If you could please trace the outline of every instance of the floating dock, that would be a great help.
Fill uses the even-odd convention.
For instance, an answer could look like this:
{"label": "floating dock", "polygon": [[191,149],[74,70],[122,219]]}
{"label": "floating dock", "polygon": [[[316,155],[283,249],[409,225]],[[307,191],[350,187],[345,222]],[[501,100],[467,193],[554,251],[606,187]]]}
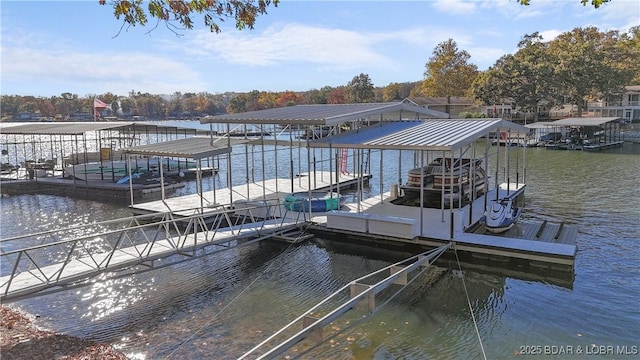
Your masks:
{"label": "floating dock", "polygon": [[[86,181],[69,179],[58,176],[43,176],[35,179],[13,178],[13,179],[5,177],[1,181],[0,191],[6,195],[39,194],[61,195],[78,198],[97,200],[122,202],[129,202],[131,197],[131,193],[129,184],[118,184],[112,181]],[[133,184],[132,189],[134,198],[141,199],[162,191],[160,182],[151,184]],[[176,189],[186,186],[181,182],[165,183],[165,190]],[[203,168],[201,173],[205,176],[209,176],[213,174],[214,168]],[[191,179],[195,177],[195,171],[186,171],[183,180]]]}
{"label": "floating dock", "polygon": [[[356,239],[359,243],[382,247],[430,248],[453,242],[456,250],[481,261],[491,261],[501,264],[515,263],[514,266],[532,266],[572,272],[577,252],[576,239],[579,231],[576,226],[564,224],[521,222],[508,231],[502,234],[487,233],[477,221],[483,213],[484,195],[472,204],[459,209],[439,209],[394,205],[389,192],[382,195],[361,201],[359,212],[355,204],[350,204],[341,211],[328,212],[325,217],[312,219],[317,222],[309,229],[325,236],[329,236],[339,241],[346,241]],[[515,197],[524,191],[524,186],[518,186],[509,191],[508,196]],[[499,188],[500,196],[504,197],[507,193],[504,185]],[[496,189],[487,193],[488,199],[494,198]]]}
{"label": "floating dock", "polygon": [[234,186],[230,188],[222,188],[200,194],[193,194],[131,205],[132,212],[136,215],[159,213],[170,211],[177,215],[188,216],[200,211],[214,213],[221,208],[232,206],[239,208],[250,206],[260,206],[263,201],[278,199],[282,200],[289,193],[322,190],[343,190],[357,187],[359,182],[367,182],[372,175],[366,174],[359,176],[349,174],[339,173],[336,179],[336,173],[321,171],[305,172],[298,175],[294,180],[283,178],[273,179]]}

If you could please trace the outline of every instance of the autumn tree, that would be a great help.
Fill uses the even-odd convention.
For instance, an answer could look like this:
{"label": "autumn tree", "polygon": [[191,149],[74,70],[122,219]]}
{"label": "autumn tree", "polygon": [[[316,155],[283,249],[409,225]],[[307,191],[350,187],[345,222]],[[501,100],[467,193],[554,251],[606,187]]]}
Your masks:
{"label": "autumn tree", "polygon": [[154,28],[163,23],[174,32],[179,29],[193,29],[195,17],[202,17],[205,26],[209,28],[211,32],[219,33],[221,29],[219,24],[229,19],[235,21],[236,29],[241,30],[246,28],[253,29],[257,17],[267,13],[267,8],[272,4],[276,8],[280,0],[173,0],[169,1],[165,0],[99,0],[99,5],[108,5],[113,8],[115,18],[123,20],[122,27],[139,25],[145,27],[150,20],[155,20]]}
{"label": "autumn tree", "polygon": [[382,100],[385,102],[403,100],[411,95],[411,91],[415,86],[417,84],[411,82],[399,83],[394,82],[389,84],[383,88],[382,87],[381,94]]}
{"label": "autumn tree", "polygon": [[284,91],[286,92],[282,92],[278,95],[277,102],[277,106],[280,107],[290,106],[295,105],[301,102],[301,97],[297,94],[295,92],[289,91]]}
{"label": "autumn tree", "polygon": [[347,102],[347,94],[344,86],[340,86],[340,87],[333,88],[327,95],[327,103],[330,104],[343,104]]}
{"label": "autumn tree", "polygon": [[374,87],[368,75],[363,73],[361,73],[353,78],[346,86],[348,98],[350,102],[355,103],[365,103],[372,102],[375,98]]}
{"label": "autumn tree", "polygon": [[258,102],[258,110],[275,108],[277,106],[278,98],[277,94],[276,94],[272,92],[263,91],[259,93]]}
{"label": "autumn tree", "polygon": [[459,50],[455,41],[450,39],[437,45],[432,55],[426,65],[425,78],[422,84],[420,93],[422,96],[437,97],[444,97],[457,96],[462,97],[469,96],[471,92],[471,85],[478,73],[477,66],[469,63],[470,55],[467,51]]}

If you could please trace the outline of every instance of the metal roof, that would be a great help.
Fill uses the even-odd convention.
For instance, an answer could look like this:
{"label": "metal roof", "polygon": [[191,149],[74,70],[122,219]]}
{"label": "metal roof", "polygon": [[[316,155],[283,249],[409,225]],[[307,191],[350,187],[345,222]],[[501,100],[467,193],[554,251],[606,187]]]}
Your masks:
{"label": "metal roof", "polygon": [[13,123],[4,123],[0,124],[0,133],[22,135],[28,134],[33,135],[81,135],[88,132],[109,130],[120,131],[128,130],[129,131],[139,131],[151,129],[158,130],[168,130],[186,132],[190,133],[203,132],[205,131],[191,128],[161,125],[141,122],[120,122],[39,122],[21,123],[17,124]]}
{"label": "metal roof", "polygon": [[622,119],[619,117],[577,117],[575,118],[567,118],[555,121],[550,123],[550,126],[599,126],[603,124],[616,121],[620,121]]}
{"label": "metal roof", "polygon": [[530,129],[539,129],[543,128],[546,129],[553,126],[553,122],[537,122],[533,123],[524,125],[526,127]]}
{"label": "metal roof", "polygon": [[130,126],[134,123],[128,122],[120,122],[116,123],[104,122],[35,122],[33,123],[26,123],[18,125],[0,127],[0,132],[4,134],[24,134],[59,135],[80,135],[86,132],[92,131],[107,130],[128,126]]}
{"label": "metal roof", "polygon": [[227,146],[226,138],[195,137],[188,138],[151,144],[137,146],[122,149],[124,153],[140,155],[188,158],[197,160],[222,154],[231,153],[231,147]]}
{"label": "metal roof", "polygon": [[407,102],[392,102],[390,103],[371,103],[299,105],[233,114],[210,116],[201,119],[201,123],[231,123],[254,124],[272,124],[285,125],[289,124],[304,125],[338,125],[346,122],[370,118],[374,120],[414,120],[424,118],[449,118],[448,114],[412,104]]}
{"label": "metal roof", "polygon": [[409,121],[385,123],[316,140],[310,142],[308,146],[320,148],[326,147],[349,148],[382,149],[456,151],[492,132],[505,131],[528,133],[528,128],[502,119],[460,119],[440,120],[434,119],[422,121]]}

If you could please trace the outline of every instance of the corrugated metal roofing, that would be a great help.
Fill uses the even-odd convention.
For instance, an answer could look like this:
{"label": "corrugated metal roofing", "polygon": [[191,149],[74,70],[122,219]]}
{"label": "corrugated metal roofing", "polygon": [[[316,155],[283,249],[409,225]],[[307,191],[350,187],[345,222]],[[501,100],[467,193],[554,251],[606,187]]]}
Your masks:
{"label": "corrugated metal roofing", "polygon": [[179,131],[187,133],[195,133],[197,129],[183,127],[159,125],[156,124],[135,122],[35,122],[31,123],[12,124],[10,123],[0,124],[0,133],[22,135],[26,134],[33,135],[81,135],[88,132],[109,130],[120,131],[145,131],[149,129],[153,129],[153,131],[164,130]]}
{"label": "corrugated metal roofing", "polygon": [[126,148],[123,149],[123,152],[130,154],[153,156],[188,158],[197,160],[222,154],[231,153],[231,147],[227,146],[226,138],[218,138],[212,142],[212,138],[208,137],[192,137],[188,138],[169,141]]}
{"label": "corrugated metal roofing", "polygon": [[396,120],[413,120],[423,118],[448,118],[448,114],[405,102],[395,102],[391,103],[368,103],[346,104],[328,104],[300,105],[262,110],[233,114],[210,116],[201,119],[201,123],[233,123],[256,124],[273,124],[284,125],[288,124],[315,125],[338,125],[346,122],[370,118],[376,120]]}
{"label": "corrugated metal roofing", "polygon": [[555,121],[551,123],[551,126],[599,126],[606,123],[615,121],[619,121],[622,119],[619,117],[578,117],[576,118],[567,118]]}
{"label": "corrugated metal roofing", "polygon": [[86,132],[93,131],[116,129],[122,127],[130,126],[134,123],[128,122],[119,122],[117,123],[103,122],[35,122],[33,123],[29,123],[11,126],[0,126],[0,132],[3,134],[18,134],[63,135],[80,135]]}
{"label": "corrugated metal roofing", "polygon": [[535,129],[548,128],[553,126],[553,122],[534,122],[536,123],[526,124],[525,126],[530,129]]}
{"label": "corrugated metal roofing", "polygon": [[309,147],[363,148],[368,149],[386,149],[452,151],[458,150],[484,136],[492,132],[505,131],[528,133],[528,128],[502,119],[452,119],[450,120],[433,120],[386,123],[344,133],[309,142]]}

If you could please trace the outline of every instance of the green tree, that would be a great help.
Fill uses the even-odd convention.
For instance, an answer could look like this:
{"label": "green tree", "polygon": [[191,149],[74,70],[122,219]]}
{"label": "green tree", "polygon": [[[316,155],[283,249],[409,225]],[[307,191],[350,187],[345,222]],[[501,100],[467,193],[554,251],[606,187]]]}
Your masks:
{"label": "green tree", "polygon": [[640,84],[640,61],[637,60],[640,59],[640,26],[634,26],[626,34],[622,34],[619,40],[619,51],[625,58],[631,60],[617,65],[627,66],[633,75],[633,79],[631,80],[631,84]]}
{"label": "green tree", "polygon": [[541,36],[537,32],[530,35],[525,35],[518,45],[519,50],[512,56],[503,57],[493,73],[493,85],[498,87],[498,93],[501,99],[508,98],[515,102],[520,109],[534,114],[534,122],[538,122],[538,111],[540,102],[544,100],[553,103],[554,77],[553,67],[549,65],[551,61],[548,49],[548,43],[544,43]]}
{"label": "green tree", "polygon": [[229,19],[234,20],[237,29],[241,30],[246,28],[253,29],[257,16],[267,13],[267,8],[272,4],[276,8],[280,0],[170,0],[151,0],[147,1],[141,0],[99,0],[100,5],[109,4],[113,9],[116,19],[123,19],[123,26],[145,26],[151,20],[155,19],[156,23],[154,28],[163,23],[173,31],[180,28],[193,29],[194,25],[193,17],[203,17],[204,25],[209,28],[211,32],[219,33],[221,29],[219,23]]}
{"label": "green tree", "polygon": [[365,103],[372,102],[375,98],[374,87],[368,75],[363,73],[353,78],[347,85],[348,97],[349,101],[356,103]]}
{"label": "green tree", "polygon": [[401,100],[403,99],[401,93],[401,85],[398,83],[390,83],[390,84],[383,88],[382,91],[382,97],[384,102],[388,102],[397,100]]}
{"label": "green tree", "polygon": [[16,95],[1,95],[0,105],[1,103],[0,110],[3,118],[6,116],[13,116],[17,114],[21,99],[21,97]]}
{"label": "green tree", "polygon": [[555,83],[559,88],[556,93],[566,97],[577,106],[578,116],[581,116],[587,101],[606,97],[610,94],[618,94],[632,81],[634,74],[627,66],[621,65],[628,61],[638,61],[636,57],[628,58],[631,54],[621,53],[618,43],[619,35],[618,31],[600,32],[596,27],[576,28],[570,32],[562,33],[549,44],[551,59],[550,64],[554,67],[555,77]]}
{"label": "green tree", "polygon": [[234,113],[239,113],[247,111],[246,109],[246,105],[247,97],[245,94],[241,94],[231,99],[226,109],[227,113],[233,114]]}
{"label": "green tree", "polygon": [[455,41],[450,39],[437,45],[426,66],[425,77],[420,92],[422,96],[440,97],[461,96],[459,97],[469,96],[471,92],[471,86],[478,73],[477,66],[468,62],[470,55],[466,50],[459,51]]}
{"label": "green tree", "polygon": [[127,97],[120,100],[120,110],[122,111],[123,115],[132,115],[136,107],[135,99],[131,97]]}

